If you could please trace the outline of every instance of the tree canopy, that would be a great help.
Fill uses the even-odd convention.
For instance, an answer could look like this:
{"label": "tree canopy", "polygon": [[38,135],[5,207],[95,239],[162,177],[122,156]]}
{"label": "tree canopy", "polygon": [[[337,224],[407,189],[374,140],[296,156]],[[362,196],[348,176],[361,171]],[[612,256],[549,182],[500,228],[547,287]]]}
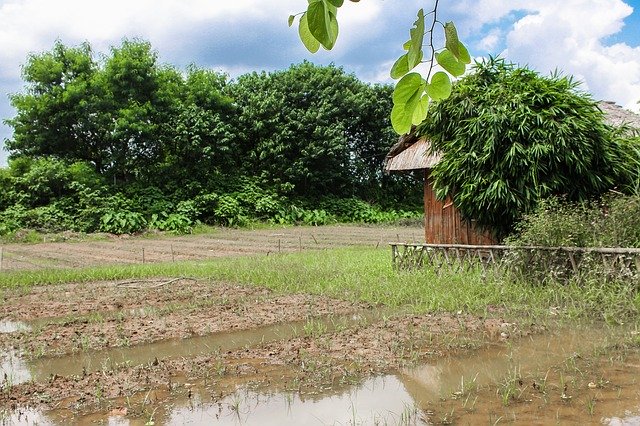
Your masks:
{"label": "tree canopy", "polygon": [[492,229],[502,235],[509,232],[523,213],[530,212],[541,198],[559,194],[569,200],[584,200],[596,196],[618,185],[628,184],[630,177],[628,156],[614,131],[604,123],[603,114],[589,95],[578,90],[578,84],[570,78],[556,74],[546,78],[529,69],[519,68],[500,59],[491,59],[475,64],[474,72],[456,82],[450,97],[435,104],[424,123],[418,127],[417,134],[430,138],[433,149],[442,152],[442,161],[433,169],[434,187],[439,198],[450,196],[465,218],[476,220],[479,225]]}
{"label": "tree canopy", "polygon": [[296,194],[312,196],[330,193],[341,197],[358,194],[370,196],[377,190],[370,184],[377,181],[379,186],[384,178],[381,168],[382,161],[394,137],[389,122],[391,106],[391,90],[389,86],[366,84],[335,66],[320,67],[305,61],[286,70],[269,73],[253,73],[242,76],[230,88],[239,112],[238,128],[245,172],[270,183],[291,183]]}
{"label": "tree canopy", "polygon": [[3,219],[11,230],[20,226],[53,226],[58,230],[68,226],[81,231],[103,229],[125,232],[169,219],[176,225],[198,221],[235,225],[252,218],[264,220],[320,222],[336,217],[375,221],[382,217],[366,203],[419,206],[419,182],[410,176],[383,176],[382,163],[394,136],[389,117],[392,107],[391,86],[366,84],[337,66],[316,66],[307,62],[273,73],[249,73],[231,81],[226,75],[192,65],[183,71],[158,62],[157,54],[147,41],[127,40],[97,60],[88,43],[69,48],[58,41],[50,51],[30,55],[23,69],[25,89],[11,98],[17,114],[6,122],[15,130],[6,144],[10,151],[9,168],[0,172],[0,235]]}

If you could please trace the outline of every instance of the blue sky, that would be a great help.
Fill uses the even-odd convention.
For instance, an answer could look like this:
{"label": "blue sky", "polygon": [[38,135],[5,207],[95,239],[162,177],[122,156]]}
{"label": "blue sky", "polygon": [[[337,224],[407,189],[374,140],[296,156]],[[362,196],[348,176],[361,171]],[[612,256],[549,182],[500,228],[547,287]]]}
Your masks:
{"label": "blue sky", "polygon": [[[390,82],[387,71],[399,55],[418,8],[432,6],[428,0],[362,0],[358,3],[347,2],[340,12],[341,35],[334,50],[311,55],[305,51],[297,37],[297,31],[286,25],[287,15],[303,11],[306,0],[83,0],[1,0],[0,5],[0,118],[5,119],[13,115],[6,94],[21,91],[20,67],[29,53],[49,50],[57,38],[69,46],[88,40],[97,52],[106,52],[110,46],[119,44],[123,37],[137,37],[149,40],[158,51],[161,61],[183,67],[191,63],[224,71],[234,76],[251,71],[282,69],[305,59],[321,64],[334,63],[370,82]],[[439,18],[444,21],[453,20],[473,56],[499,55],[547,74],[557,68],[584,81],[583,89],[590,91],[596,99],[612,100],[632,110],[639,111],[640,89],[640,0],[440,0]],[[0,128],[0,141],[11,136],[10,129],[2,124]],[[0,151],[0,165],[6,164],[6,151]]]}

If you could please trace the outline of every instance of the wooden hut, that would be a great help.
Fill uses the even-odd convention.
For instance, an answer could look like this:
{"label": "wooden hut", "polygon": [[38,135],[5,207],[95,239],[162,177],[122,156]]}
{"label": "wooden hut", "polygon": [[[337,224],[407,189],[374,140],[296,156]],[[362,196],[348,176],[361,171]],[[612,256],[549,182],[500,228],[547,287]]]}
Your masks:
{"label": "wooden hut", "polygon": [[385,173],[405,171],[420,170],[424,172],[424,208],[425,242],[431,244],[454,244],[487,245],[497,244],[490,232],[483,232],[477,229],[472,222],[464,221],[460,213],[453,204],[451,198],[441,202],[436,198],[431,177],[431,170],[440,160],[440,154],[431,152],[429,140],[419,139],[412,133],[401,137],[398,143],[394,145],[385,158]]}
{"label": "wooden hut", "polygon": [[[498,243],[490,232],[482,231],[476,228],[473,222],[467,222],[463,220],[460,213],[449,198],[443,202],[436,199],[431,176],[431,170],[441,159],[440,155],[431,151],[430,142],[424,138],[420,139],[411,133],[401,137],[386,156],[384,168],[385,173],[418,170],[424,171],[424,180],[425,242],[432,244],[453,244],[490,245]],[[597,105],[605,113],[605,120],[608,124],[616,127],[623,126],[630,135],[636,132],[640,133],[640,116],[617,105],[613,102],[601,101]]]}

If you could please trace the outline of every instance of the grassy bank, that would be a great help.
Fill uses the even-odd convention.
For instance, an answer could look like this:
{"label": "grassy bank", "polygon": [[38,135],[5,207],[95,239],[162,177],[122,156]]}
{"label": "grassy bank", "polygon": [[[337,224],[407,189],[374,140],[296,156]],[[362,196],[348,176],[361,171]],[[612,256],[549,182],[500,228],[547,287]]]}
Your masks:
{"label": "grassy bank", "polygon": [[630,321],[638,315],[640,300],[634,284],[591,282],[584,284],[550,284],[535,286],[497,274],[484,275],[480,269],[459,273],[444,272],[439,274],[429,269],[417,271],[397,272],[392,269],[389,251],[385,249],[361,248],[338,249],[266,256],[223,258],[204,262],[171,263],[121,266],[108,266],[78,269],[7,272],[0,274],[0,289],[72,282],[183,276],[232,282],[267,287],[277,292],[288,293],[305,292],[396,307],[406,307],[416,312],[462,311],[481,315],[496,310],[507,315],[526,315],[530,317],[544,317],[549,316],[569,318],[579,317],[612,322]]}

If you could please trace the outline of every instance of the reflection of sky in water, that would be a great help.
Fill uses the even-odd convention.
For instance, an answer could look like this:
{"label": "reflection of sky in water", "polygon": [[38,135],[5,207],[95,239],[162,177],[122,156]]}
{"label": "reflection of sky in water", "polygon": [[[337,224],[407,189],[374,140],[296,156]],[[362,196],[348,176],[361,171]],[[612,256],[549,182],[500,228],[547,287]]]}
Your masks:
{"label": "reflection of sky in water", "polygon": [[26,324],[22,322],[3,319],[5,320],[0,320],[0,333],[10,333],[18,331],[27,331],[31,328]]}
{"label": "reflection of sky in water", "polygon": [[218,403],[201,405],[194,408],[178,408],[172,414],[167,424],[176,425],[224,424],[229,425],[321,425],[376,424],[398,424],[409,415],[414,416],[413,400],[397,377],[393,376],[369,379],[361,385],[338,395],[317,398],[292,394],[267,395],[249,391],[243,391],[222,400]]}
{"label": "reflection of sky in water", "polygon": [[9,352],[4,352],[0,353],[0,383],[4,386],[8,384],[13,385],[25,382],[31,380],[31,374],[25,361],[18,356],[15,352],[11,351]]}
{"label": "reflection of sky in water", "polygon": [[42,413],[33,409],[28,408],[22,409],[9,413],[2,412],[2,416],[0,418],[0,424],[10,426],[30,426],[34,425],[43,426],[51,426],[55,423],[50,422]]}
{"label": "reflection of sky in water", "polygon": [[637,415],[640,413],[640,409],[634,414],[630,412],[625,413],[625,417],[621,418],[615,417],[603,419],[602,423],[606,425],[613,426],[625,426],[640,425],[640,415]]}

